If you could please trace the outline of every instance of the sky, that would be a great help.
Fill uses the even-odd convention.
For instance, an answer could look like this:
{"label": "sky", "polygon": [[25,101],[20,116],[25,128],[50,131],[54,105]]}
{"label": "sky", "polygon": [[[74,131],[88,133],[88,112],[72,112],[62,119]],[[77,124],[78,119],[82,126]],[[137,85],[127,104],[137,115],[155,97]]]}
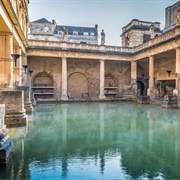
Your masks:
{"label": "sky", "polygon": [[29,15],[30,21],[34,21],[43,18],[45,18],[51,22],[54,19],[58,25],[76,26],[87,27],[94,27],[96,23],[98,25],[99,43],[100,41],[100,34],[103,28],[106,35],[106,41],[105,45],[121,46],[121,36],[123,26],[127,25],[132,19],[138,19],[144,21],[157,22],[161,23],[160,28],[163,29],[165,25],[165,8],[174,4],[179,0],[30,0],[29,9]]}

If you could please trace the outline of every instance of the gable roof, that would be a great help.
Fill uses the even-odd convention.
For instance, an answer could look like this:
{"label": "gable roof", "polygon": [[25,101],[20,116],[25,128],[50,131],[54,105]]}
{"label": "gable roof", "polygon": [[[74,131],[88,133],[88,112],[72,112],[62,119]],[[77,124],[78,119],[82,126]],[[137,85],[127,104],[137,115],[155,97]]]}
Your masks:
{"label": "gable roof", "polygon": [[53,24],[45,18],[40,18],[42,19],[39,19],[35,21],[31,22],[34,23],[40,23],[49,24]]}

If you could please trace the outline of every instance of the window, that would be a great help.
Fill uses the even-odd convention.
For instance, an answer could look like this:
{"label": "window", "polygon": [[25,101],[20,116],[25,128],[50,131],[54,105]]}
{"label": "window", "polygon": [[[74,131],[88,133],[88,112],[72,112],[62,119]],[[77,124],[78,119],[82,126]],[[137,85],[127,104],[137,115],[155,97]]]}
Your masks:
{"label": "window", "polygon": [[79,42],[82,44],[87,44],[87,42],[83,41]]}
{"label": "window", "polygon": [[94,32],[91,32],[90,35],[93,36],[95,35]]}
{"label": "window", "polygon": [[45,37],[45,41],[48,41],[48,37]]}
{"label": "window", "polygon": [[58,34],[61,35],[62,35],[62,31],[58,31]]}
{"label": "window", "polygon": [[74,40],[74,43],[78,43],[78,41],[76,40]]}
{"label": "window", "polygon": [[78,35],[78,32],[77,31],[73,31],[73,35]]}
{"label": "window", "polygon": [[88,32],[84,32],[83,35],[88,36],[90,34]]}
{"label": "window", "polygon": [[143,43],[149,40],[150,40],[150,35],[148,34],[144,34],[143,37]]}
{"label": "window", "polygon": [[39,26],[35,26],[35,30],[34,28],[35,33],[38,33],[40,30]]}
{"label": "window", "polygon": [[39,40],[39,37],[35,37],[35,40]]}
{"label": "window", "polygon": [[45,33],[49,32],[49,27],[46,27],[45,25],[44,30]]}
{"label": "window", "polygon": [[91,41],[88,41],[88,44],[91,44]]}

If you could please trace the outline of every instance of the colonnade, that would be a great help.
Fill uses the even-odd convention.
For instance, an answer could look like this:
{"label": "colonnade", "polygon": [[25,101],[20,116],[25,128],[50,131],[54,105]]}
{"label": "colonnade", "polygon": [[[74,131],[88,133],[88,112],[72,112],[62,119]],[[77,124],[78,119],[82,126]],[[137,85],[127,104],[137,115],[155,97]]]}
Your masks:
{"label": "colonnade", "polygon": [[[154,68],[155,61],[155,57],[156,56],[152,55],[148,57],[149,59],[149,87],[147,91],[147,95],[151,97],[149,98],[155,98],[155,72],[155,66]],[[175,68],[175,77],[176,81],[175,88],[173,93],[179,97],[180,95],[180,48],[177,48],[176,51]],[[137,64],[138,60],[136,61],[132,61],[131,64],[131,84],[137,82]]]}
{"label": "colonnade", "polygon": [[[13,37],[12,33],[5,33],[1,32],[0,35],[0,75],[0,85],[4,87],[14,88],[14,85],[22,85],[22,80],[21,76],[22,72],[22,62],[23,60],[22,53],[23,55],[22,50],[20,47],[15,47],[13,43]],[[15,66],[13,59],[11,56],[11,54],[19,54],[20,56]]]}
{"label": "colonnade", "polygon": [[[63,56],[62,61],[62,91],[61,100],[65,100],[64,101],[68,100],[67,85],[67,58],[64,58]],[[99,99],[104,100],[102,99],[106,99],[106,97],[104,93],[105,76],[105,60],[100,60],[100,88]]]}
{"label": "colonnade", "polygon": [[[147,95],[151,97],[151,98],[155,98],[155,78],[154,80],[155,75],[154,71],[155,57],[156,56],[153,55],[149,56],[149,87],[147,91]],[[64,57],[62,59],[62,94],[61,99],[64,100],[68,100],[67,85],[67,59],[68,58]],[[100,78],[99,93],[99,99],[104,100],[102,99],[106,99],[106,97],[104,93],[105,79],[105,59],[100,59],[99,62],[100,66],[99,71]],[[174,91],[174,95],[175,93],[178,97],[180,94],[180,48],[177,48],[176,51],[176,65],[175,69],[176,81],[176,87]],[[138,60],[134,61],[131,61],[131,85],[135,85],[137,82],[137,70],[138,72],[137,64]],[[137,88],[137,86],[133,86],[136,88]]]}

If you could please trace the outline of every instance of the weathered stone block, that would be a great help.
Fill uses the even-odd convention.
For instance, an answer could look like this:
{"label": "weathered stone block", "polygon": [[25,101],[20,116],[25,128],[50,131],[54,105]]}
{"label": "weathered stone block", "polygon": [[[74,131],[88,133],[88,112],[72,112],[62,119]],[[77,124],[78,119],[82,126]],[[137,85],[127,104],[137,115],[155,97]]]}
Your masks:
{"label": "weathered stone block", "polygon": [[178,97],[174,95],[169,96],[171,95],[166,95],[168,96],[164,96],[164,98],[163,102],[161,106],[164,108],[178,108]]}
{"label": "weathered stone block", "polygon": [[1,91],[0,94],[0,103],[5,104],[6,108],[5,113],[5,123],[8,127],[13,126],[19,126],[26,125],[27,123],[27,118],[24,107],[24,92],[22,91]]}
{"label": "weathered stone block", "polygon": [[5,125],[4,124],[5,109],[5,105],[4,104],[0,104],[0,165],[4,165],[7,164],[12,154],[13,150],[13,142],[9,137],[7,134],[8,132]]}
{"label": "weathered stone block", "polygon": [[138,96],[137,101],[139,104],[150,104],[150,97],[148,96]]}
{"label": "weathered stone block", "polygon": [[26,109],[26,113],[31,113],[33,111],[33,107],[31,102],[30,99],[30,91],[29,86],[16,86],[16,88],[15,89],[20,91],[24,91],[24,108]]}

